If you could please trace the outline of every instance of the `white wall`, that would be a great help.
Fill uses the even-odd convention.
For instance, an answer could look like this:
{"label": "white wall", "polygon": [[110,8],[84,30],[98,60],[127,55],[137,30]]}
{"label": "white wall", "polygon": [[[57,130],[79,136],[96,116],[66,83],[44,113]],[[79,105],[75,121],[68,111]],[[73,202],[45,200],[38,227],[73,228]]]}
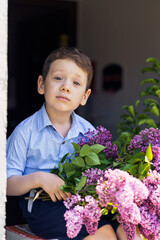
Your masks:
{"label": "white wall", "polygon": [[7,119],[6,121],[7,111],[7,1],[5,0],[1,0],[0,15],[0,67],[0,239],[3,240],[5,239],[5,232],[4,228],[5,224],[5,211],[6,191],[6,162],[5,155],[6,149],[5,151],[6,141],[6,125]]}
{"label": "white wall", "polygon": [[[116,124],[119,122],[120,113],[121,115],[120,107],[125,104],[133,104],[138,97],[138,93],[140,92],[139,82],[146,76],[141,73],[141,68],[146,66],[145,59],[149,57],[160,57],[160,23],[159,18],[160,0],[133,0],[84,0],[80,2],[80,32],[78,36],[79,41],[79,45],[92,59],[96,61],[97,66],[96,73],[96,81],[97,91],[92,97],[93,102],[86,109],[86,113],[83,111],[84,116],[93,121],[95,126],[101,124],[108,128],[115,137]],[[102,80],[102,76],[101,72],[104,66],[110,63],[118,63],[124,68],[123,83],[123,88],[116,93],[112,94],[107,92],[102,91],[101,84]],[[90,117],[88,114],[90,112]]]}

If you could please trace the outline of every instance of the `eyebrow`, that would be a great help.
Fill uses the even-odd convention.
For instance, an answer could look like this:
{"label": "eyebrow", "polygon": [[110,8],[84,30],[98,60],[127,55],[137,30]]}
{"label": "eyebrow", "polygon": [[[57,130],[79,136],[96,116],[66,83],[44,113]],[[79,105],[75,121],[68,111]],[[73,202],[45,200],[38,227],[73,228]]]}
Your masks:
{"label": "eyebrow", "polygon": [[[52,69],[51,74],[58,72],[65,72],[65,70],[61,69],[57,69],[59,70],[53,70]],[[82,78],[82,76],[80,75],[75,73],[74,75],[77,77]]]}

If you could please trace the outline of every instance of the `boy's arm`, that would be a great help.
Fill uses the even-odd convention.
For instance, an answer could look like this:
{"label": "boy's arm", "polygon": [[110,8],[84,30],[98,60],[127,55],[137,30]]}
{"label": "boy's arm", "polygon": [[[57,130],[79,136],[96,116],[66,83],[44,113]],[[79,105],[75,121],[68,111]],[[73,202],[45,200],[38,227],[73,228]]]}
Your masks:
{"label": "boy's arm", "polygon": [[12,176],[8,178],[7,183],[7,195],[12,196],[17,196],[22,195],[28,192],[32,189],[37,188],[42,188],[45,192],[49,194],[52,200],[52,201],[56,202],[58,198],[58,200],[66,200],[66,198],[71,196],[71,194],[69,193],[64,192],[60,189],[58,188],[64,184],[64,182],[61,178],[56,175],[51,173],[41,172],[36,172],[30,174],[21,176],[17,175]]}

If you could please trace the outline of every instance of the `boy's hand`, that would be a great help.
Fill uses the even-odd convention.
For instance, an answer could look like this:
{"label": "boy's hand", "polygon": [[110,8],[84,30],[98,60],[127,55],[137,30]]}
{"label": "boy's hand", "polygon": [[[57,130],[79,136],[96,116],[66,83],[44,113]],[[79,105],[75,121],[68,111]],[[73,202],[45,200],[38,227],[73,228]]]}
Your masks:
{"label": "boy's hand", "polygon": [[40,175],[40,187],[47,193],[48,193],[51,198],[52,201],[55,202],[58,200],[65,200],[68,198],[66,197],[71,197],[71,195],[70,193],[64,192],[60,189],[58,188],[61,187],[63,184],[64,186],[64,181],[58,176],[54,174],[50,173],[41,172]]}

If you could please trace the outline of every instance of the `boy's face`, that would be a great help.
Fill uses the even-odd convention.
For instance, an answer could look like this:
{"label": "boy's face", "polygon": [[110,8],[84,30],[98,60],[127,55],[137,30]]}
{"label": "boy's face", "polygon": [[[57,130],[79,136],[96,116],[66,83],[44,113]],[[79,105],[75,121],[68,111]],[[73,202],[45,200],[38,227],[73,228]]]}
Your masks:
{"label": "boy's face", "polygon": [[39,76],[38,81],[38,90],[39,94],[44,94],[46,106],[47,111],[61,112],[65,112],[72,113],[72,111],[76,109],[79,105],[85,105],[89,96],[91,92],[91,90],[90,89],[86,90],[87,80],[87,72],[84,71],[79,67],[71,60],[67,59],[59,59],[54,61],[51,65],[47,76],[45,80],[43,80],[42,76]]}

